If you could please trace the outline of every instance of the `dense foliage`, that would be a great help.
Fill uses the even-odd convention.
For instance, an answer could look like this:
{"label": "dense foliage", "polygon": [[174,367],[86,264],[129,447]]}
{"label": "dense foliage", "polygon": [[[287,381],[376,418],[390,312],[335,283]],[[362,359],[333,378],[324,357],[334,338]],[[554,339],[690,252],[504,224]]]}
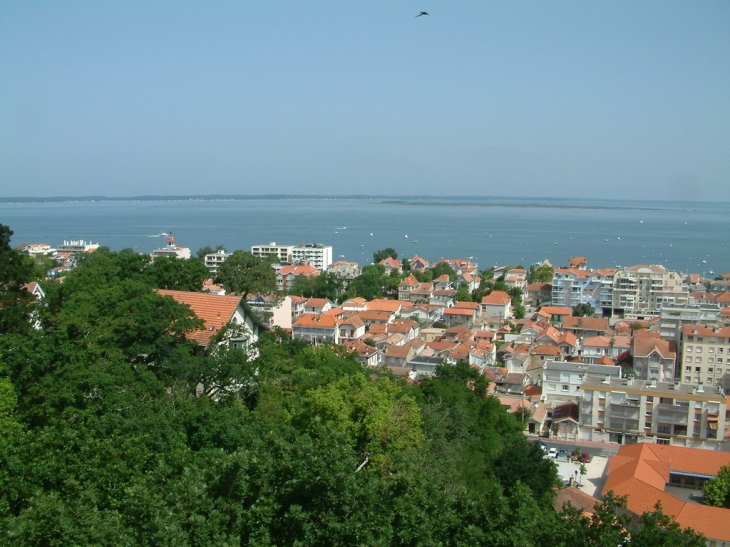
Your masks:
{"label": "dense foliage", "polygon": [[[60,283],[48,283],[47,300],[39,313],[40,328],[21,333],[7,332],[0,339],[0,536],[3,545],[112,545],[116,546],[291,545],[482,545],[529,546],[608,545],[606,539],[626,539],[609,526],[615,521],[611,506],[602,513],[605,523],[594,523],[574,512],[556,513],[550,503],[556,476],[555,467],[522,434],[521,424],[485,392],[485,378],[466,364],[440,367],[435,378],[411,385],[386,375],[372,376],[341,348],[315,348],[270,332],[261,338],[257,360],[249,362],[241,351],[223,349],[196,358],[184,334],[199,325],[188,308],[153,292],[160,277],[147,275],[148,264],[131,254],[103,252],[93,255]],[[658,511],[645,528],[661,539],[671,532],[673,545],[695,545],[665,522]],[[666,545],[655,539],[643,542],[632,537],[631,545]]]}

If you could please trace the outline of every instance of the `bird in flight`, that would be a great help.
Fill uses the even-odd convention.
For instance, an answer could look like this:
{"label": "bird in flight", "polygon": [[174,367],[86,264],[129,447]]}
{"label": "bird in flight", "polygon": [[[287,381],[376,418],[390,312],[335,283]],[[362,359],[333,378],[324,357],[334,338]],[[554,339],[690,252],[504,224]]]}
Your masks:
{"label": "bird in flight", "polygon": [[423,15],[427,16],[430,15],[427,12],[423,11],[421,11],[418,15],[414,16],[417,18],[418,17],[425,16]]}

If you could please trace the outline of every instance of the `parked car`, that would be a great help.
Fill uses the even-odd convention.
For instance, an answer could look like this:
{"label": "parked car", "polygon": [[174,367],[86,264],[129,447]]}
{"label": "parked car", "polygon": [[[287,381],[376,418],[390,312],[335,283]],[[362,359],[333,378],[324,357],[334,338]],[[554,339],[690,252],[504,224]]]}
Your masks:
{"label": "parked car", "polygon": [[578,458],[578,461],[585,463],[590,462],[591,457],[589,453],[587,452],[582,452]]}
{"label": "parked car", "polygon": [[557,457],[561,459],[563,459],[567,460],[568,458],[568,453],[566,449],[560,449],[560,450]]}
{"label": "parked car", "polygon": [[549,447],[548,456],[551,458],[557,458],[558,452],[557,453],[557,448],[553,447],[551,447],[550,449]]}

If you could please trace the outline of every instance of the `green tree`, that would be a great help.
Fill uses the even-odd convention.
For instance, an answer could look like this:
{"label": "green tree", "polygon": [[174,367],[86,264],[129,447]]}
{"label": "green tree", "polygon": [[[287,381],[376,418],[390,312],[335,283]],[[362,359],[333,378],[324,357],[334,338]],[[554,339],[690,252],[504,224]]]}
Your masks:
{"label": "green tree", "polygon": [[730,465],[725,465],[720,468],[716,477],[705,482],[703,486],[704,498],[704,503],[708,505],[719,507],[730,507]]}
{"label": "green tree", "polygon": [[434,266],[430,269],[432,273],[432,278],[435,279],[445,274],[449,276],[450,281],[456,281],[457,277],[458,277],[456,273],[449,263],[445,261],[440,261]]}
{"label": "green tree", "polygon": [[200,262],[196,260],[186,260],[175,257],[163,256],[165,257],[157,257],[144,271],[145,275],[153,287],[161,289],[188,291],[198,292],[202,289],[204,281],[210,277],[210,273],[206,267]]}
{"label": "green tree", "polygon": [[218,268],[216,281],[224,286],[228,292],[244,295],[253,294],[268,294],[276,290],[276,275],[269,262],[263,260],[248,252],[237,250]]}
{"label": "green tree", "polygon": [[384,249],[374,252],[373,257],[373,264],[379,264],[383,260],[389,257],[396,259],[398,258],[398,253],[392,248],[389,247]]}
{"label": "green tree", "polygon": [[454,299],[459,302],[472,302],[472,297],[470,291],[466,285],[461,285],[457,290],[454,296]]}
{"label": "green tree", "polygon": [[10,240],[13,233],[7,226],[0,224],[0,335],[12,332],[26,333],[31,329],[31,315],[36,299],[26,290],[25,285],[34,279],[35,268],[34,263],[30,257],[11,248]]}
{"label": "green tree", "polygon": [[572,315],[579,317],[585,317],[583,316],[591,317],[595,314],[595,310],[590,303],[583,303],[576,305],[573,309]]}
{"label": "green tree", "polygon": [[541,266],[536,269],[533,264],[528,271],[528,283],[550,283],[552,280],[554,269],[549,266]]}

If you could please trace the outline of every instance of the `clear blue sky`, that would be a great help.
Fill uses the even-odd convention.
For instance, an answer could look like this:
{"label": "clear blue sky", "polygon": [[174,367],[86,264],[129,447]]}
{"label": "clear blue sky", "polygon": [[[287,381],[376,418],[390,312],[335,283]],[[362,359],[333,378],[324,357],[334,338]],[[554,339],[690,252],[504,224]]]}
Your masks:
{"label": "clear blue sky", "polygon": [[[292,1],[74,1],[0,0],[0,196],[212,194],[340,194],[557,196],[730,201],[730,1],[613,0],[609,1]],[[414,18],[422,9],[431,15]]]}

